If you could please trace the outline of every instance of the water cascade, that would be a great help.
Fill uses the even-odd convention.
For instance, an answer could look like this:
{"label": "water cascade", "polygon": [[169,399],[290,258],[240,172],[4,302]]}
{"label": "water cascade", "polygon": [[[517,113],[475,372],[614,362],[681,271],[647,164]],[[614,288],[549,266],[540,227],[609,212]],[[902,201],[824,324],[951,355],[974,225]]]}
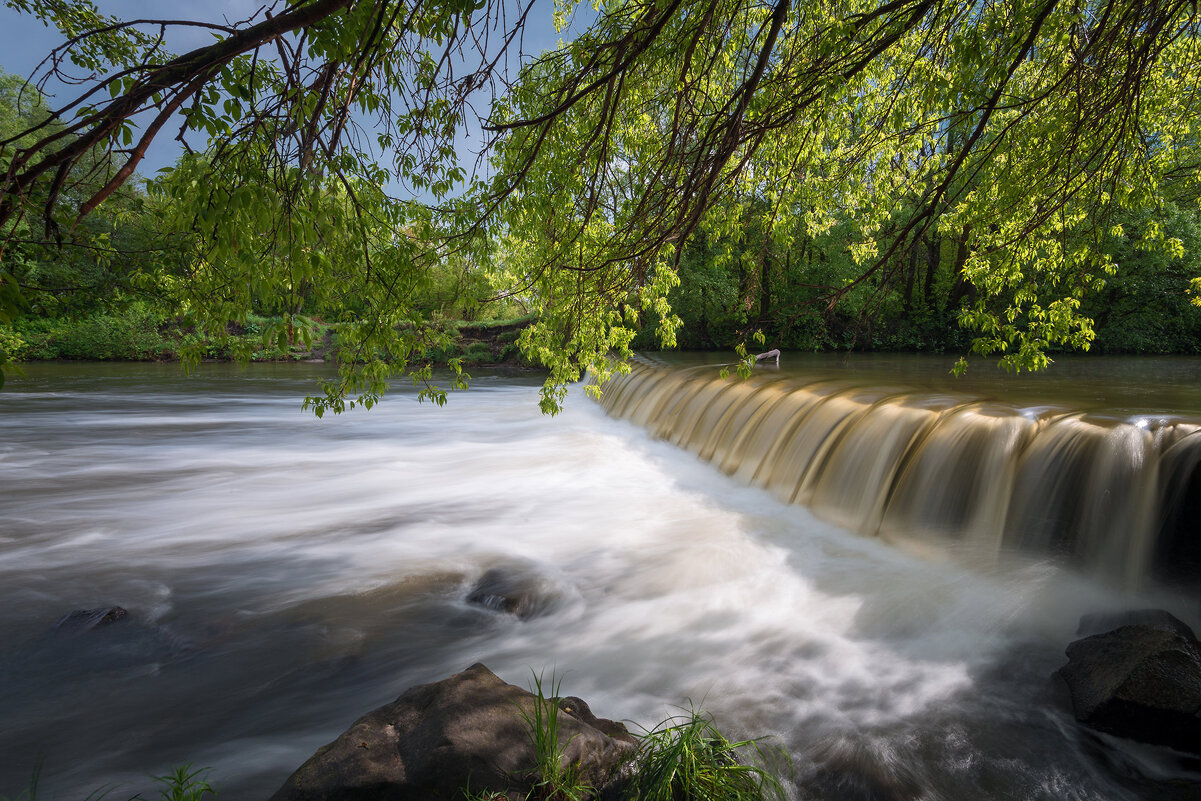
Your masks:
{"label": "water cascade", "polygon": [[[154,779],[185,763],[208,767],[220,800],[268,799],[298,765],[367,711],[479,661],[519,687],[541,674],[607,717],[649,727],[695,702],[734,738],[765,735],[788,755],[791,799],[1197,801],[1201,769],[1166,752],[1100,741],[1047,693],[1083,614],[1162,604],[1201,631],[1201,607],[1157,586],[1128,594],[1044,557],[999,560],[995,569],[915,556],[899,546],[998,554],[1005,544],[1072,554],[1120,576],[1194,563],[1201,498],[1201,449],[1191,419],[1201,425],[1201,358],[1071,371],[1066,358],[1029,395],[1039,403],[1053,396],[1065,409],[981,400],[994,391],[984,375],[943,386],[944,362],[795,355],[776,372],[721,382],[714,367],[671,371],[645,362],[604,390],[610,413],[639,421],[676,448],[572,393],[561,414],[547,419],[537,408],[542,375],[474,370],[473,388],[435,411],[401,381],[375,409],[315,419],[298,402],[331,368],[314,364],[200,364],[188,377],[172,364],[34,363],[0,397],[0,798],[27,798],[36,771],[38,798],[159,798]],[[1178,420],[1121,421],[1154,406],[1177,410]],[[747,481],[817,511],[786,505]],[[521,604],[505,605],[506,587],[520,589]]]}
{"label": "water cascade", "polygon": [[991,559],[1010,550],[1059,557],[1125,587],[1137,586],[1149,579],[1194,585],[1201,576],[1201,551],[1196,533],[1201,520],[1201,423],[1178,418],[1105,416],[1050,406],[1021,406],[948,393],[920,393],[901,387],[865,387],[848,380],[757,373],[751,379],[721,378],[717,367],[670,368],[637,359],[628,375],[616,377],[604,386],[601,403],[608,414],[646,427],[653,435],[693,452],[738,479],[765,488],[785,502],[805,505],[831,523],[913,549]]}

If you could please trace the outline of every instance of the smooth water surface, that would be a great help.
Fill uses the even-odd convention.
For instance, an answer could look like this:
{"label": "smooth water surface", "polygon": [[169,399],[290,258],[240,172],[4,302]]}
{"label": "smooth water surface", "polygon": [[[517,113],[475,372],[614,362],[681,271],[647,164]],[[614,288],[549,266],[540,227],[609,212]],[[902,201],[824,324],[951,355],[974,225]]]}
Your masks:
{"label": "smooth water surface", "polygon": [[[828,379],[851,382],[867,386],[894,386],[918,393],[952,393],[978,399],[996,399],[1019,404],[1057,406],[1084,412],[1124,416],[1145,414],[1201,417],[1201,357],[1181,356],[1092,356],[1077,354],[1057,355],[1048,369],[1036,372],[1010,373],[988,359],[970,357],[967,370],[960,378],[950,374],[957,357],[950,355],[870,353],[813,353],[785,352],[778,367],[770,360],[761,363],[756,371],[786,376],[803,376],[815,380]],[[666,352],[648,355],[652,361],[670,366],[687,366],[728,363],[732,354],[691,352]]]}
{"label": "smooth water surface", "polygon": [[[710,710],[730,735],[768,735],[792,757],[795,797],[831,799],[1196,799],[1201,771],[1165,752],[1083,732],[1063,709],[1050,681],[1082,613],[1156,601],[1122,597],[1040,560],[1010,562],[985,572],[915,556],[834,527],[622,422],[575,391],[558,418],[537,412],[537,377],[485,375],[439,410],[402,385],[373,411],[317,420],[298,407],[325,367],[309,365],[204,366],[187,378],[173,365],[32,365],[0,394],[0,793],[20,794],[41,760],[40,798],[81,799],[94,790],[118,785],[110,797],[156,796],[148,777],[184,762],[211,767],[209,778],[229,801],[266,798],[306,757],[361,715],[405,690],[482,661],[507,681],[528,687],[533,672],[562,681],[562,692],[586,698],[598,715],[649,727],[691,702]],[[544,595],[546,613],[525,621],[465,602],[472,584],[493,566],[526,579]],[[115,604],[129,609],[131,619],[84,634],[53,633],[64,613]]]}

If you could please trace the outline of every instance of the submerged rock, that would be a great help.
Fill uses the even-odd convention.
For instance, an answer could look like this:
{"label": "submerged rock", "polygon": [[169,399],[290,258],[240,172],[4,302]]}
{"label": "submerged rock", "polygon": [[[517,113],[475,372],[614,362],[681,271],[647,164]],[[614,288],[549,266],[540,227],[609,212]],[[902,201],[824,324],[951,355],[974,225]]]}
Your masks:
{"label": "submerged rock", "polygon": [[487,570],[473,586],[467,596],[467,602],[497,611],[512,614],[523,620],[534,618],[551,611],[560,598],[552,582],[529,565],[515,563],[491,568]]}
{"label": "submerged rock", "polygon": [[[133,669],[155,672],[160,666],[195,652],[198,648],[191,640],[177,634],[168,627],[144,619],[120,606],[111,606],[92,609],[75,610],[64,615],[38,639],[30,643],[29,647],[10,655],[23,664],[22,672],[30,676],[38,675],[89,672],[94,674]],[[0,664],[0,674],[4,673],[4,665]]]}
{"label": "submerged rock", "polygon": [[[539,778],[528,718],[532,718],[539,703],[552,704],[499,678],[479,663],[440,682],[410,688],[395,701],[363,716],[334,741],[320,749],[293,774],[270,801],[344,801],[385,798],[401,801],[460,801],[464,791],[507,793],[513,798],[525,798]],[[579,764],[579,779],[600,793],[620,782],[622,770],[637,749],[622,724],[596,719],[579,698],[558,700],[558,737],[565,764]],[[605,734],[607,730],[626,734],[621,738]],[[602,725],[589,725],[585,717]]]}
{"label": "submerged rock", "polygon": [[55,624],[54,631],[61,634],[79,634],[112,624],[127,618],[129,613],[122,607],[116,606],[95,609],[75,610],[65,615]]}
{"label": "submerged rock", "polygon": [[1147,622],[1122,625],[1111,631],[1086,637],[1070,644],[1066,651],[1069,661],[1057,674],[1067,685],[1076,719],[1086,726],[1115,735],[1201,755],[1201,646],[1186,625],[1163,612]]}

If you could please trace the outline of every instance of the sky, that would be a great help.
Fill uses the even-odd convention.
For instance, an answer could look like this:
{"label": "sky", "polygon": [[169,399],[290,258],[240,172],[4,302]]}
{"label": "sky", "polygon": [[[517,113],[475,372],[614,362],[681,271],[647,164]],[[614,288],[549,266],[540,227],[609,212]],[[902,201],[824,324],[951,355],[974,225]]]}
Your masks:
{"label": "sky", "polygon": [[[3,5],[0,9],[0,67],[9,73],[28,77],[54,47],[62,43],[63,38],[55,28],[46,26],[32,16],[19,13]],[[171,0],[100,0],[96,3],[101,12],[123,19],[159,18],[192,15],[203,9],[205,20],[244,19],[263,3],[252,0],[205,0],[201,3],[182,2]],[[151,146],[138,171],[145,175],[153,174],[159,168],[173,163],[181,152],[181,146],[172,138],[176,129],[165,127]],[[212,34],[194,27],[174,31],[170,44],[175,53],[185,52],[212,41]],[[51,85],[47,90],[53,95],[48,104],[53,107],[75,97],[71,87]]]}
{"label": "sky", "polygon": [[[181,0],[95,0],[100,12],[126,20],[176,18],[223,22],[239,21],[248,18],[270,0],[204,0],[200,3]],[[6,72],[28,77],[54,46],[62,43],[62,37],[55,28],[45,26],[34,17],[19,13],[6,6],[0,6],[0,66]],[[529,17],[523,41],[523,53],[536,54],[571,35],[571,29],[561,34],[555,31],[551,21],[554,0],[539,0]],[[181,145],[173,139],[179,126],[164,125],[139,167],[139,172],[145,177],[174,162],[182,152]],[[213,41],[211,32],[197,28],[174,28],[169,35],[168,46],[174,53],[183,53]],[[52,97],[48,103],[52,108],[74,98],[73,87],[53,84],[47,87]],[[468,131],[460,138],[462,149],[479,148],[478,128],[473,137]],[[591,18],[591,10],[586,3],[574,28]],[[464,153],[466,162],[474,162],[473,156]],[[515,5],[516,0],[503,0]]]}

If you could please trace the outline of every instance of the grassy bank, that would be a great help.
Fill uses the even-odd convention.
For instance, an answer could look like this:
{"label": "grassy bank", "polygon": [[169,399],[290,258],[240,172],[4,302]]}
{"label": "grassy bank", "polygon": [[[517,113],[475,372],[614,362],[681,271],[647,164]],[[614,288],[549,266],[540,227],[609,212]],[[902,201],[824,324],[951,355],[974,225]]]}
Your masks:
{"label": "grassy bank", "polygon": [[[248,316],[243,324],[230,327],[222,337],[201,333],[175,319],[165,319],[148,306],[136,304],[118,310],[96,312],[75,318],[25,318],[8,325],[0,325],[0,363],[6,357],[14,361],[77,360],[108,361],[177,361],[191,354],[204,360],[290,361],[335,359],[339,342],[335,327],[313,317],[294,322],[290,338],[281,317]],[[481,322],[447,321],[441,324],[451,344],[422,353],[420,357],[440,365],[456,357],[467,367],[498,364],[530,366],[516,344],[521,331],[533,318]]]}

